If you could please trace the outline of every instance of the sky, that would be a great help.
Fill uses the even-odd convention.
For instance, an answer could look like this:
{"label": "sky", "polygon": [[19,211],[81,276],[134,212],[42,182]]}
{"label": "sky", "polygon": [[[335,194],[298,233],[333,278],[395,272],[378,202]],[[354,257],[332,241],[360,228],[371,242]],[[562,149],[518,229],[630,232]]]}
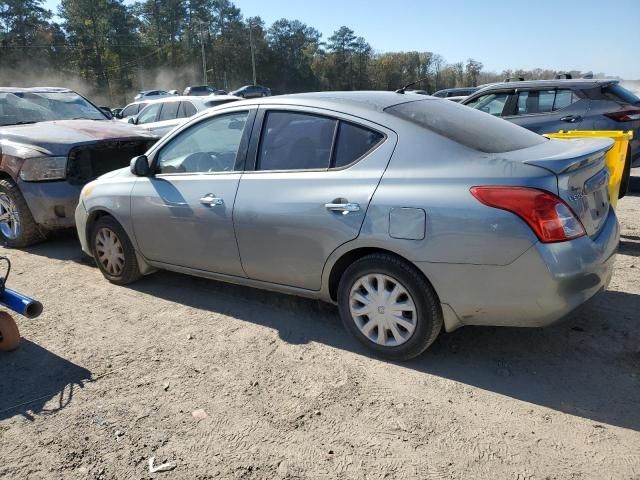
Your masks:
{"label": "sky", "polygon": [[[532,0],[527,2],[511,0],[426,0],[406,2],[373,0],[233,0],[245,17],[260,16],[269,25],[279,18],[297,19],[319,30],[325,40],[342,25],[346,25],[368,41],[377,52],[403,51],[430,51],[441,54],[448,62],[452,63],[473,58],[482,62],[487,70],[546,68],[558,70],[574,70],[600,72],[630,80],[640,79],[640,0]],[[45,0],[46,6],[55,12],[60,0]]]}

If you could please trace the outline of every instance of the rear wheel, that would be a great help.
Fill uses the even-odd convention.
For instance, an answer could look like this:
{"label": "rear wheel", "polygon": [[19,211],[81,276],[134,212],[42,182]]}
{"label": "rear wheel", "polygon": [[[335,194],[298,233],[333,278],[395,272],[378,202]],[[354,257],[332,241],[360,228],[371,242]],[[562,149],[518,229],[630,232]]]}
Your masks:
{"label": "rear wheel", "polygon": [[18,328],[12,316],[5,312],[0,312],[0,351],[10,351],[14,350],[19,346],[20,340],[20,336]]}
{"label": "rear wheel", "polygon": [[630,181],[631,169],[631,152],[630,148],[628,148],[622,177],[619,189],[619,193],[618,198],[620,199],[624,197],[628,193]]}
{"label": "rear wheel", "polygon": [[96,221],[93,227],[91,235],[91,245],[95,261],[103,275],[113,284],[124,285],[133,282],[141,277],[134,249],[126,233],[119,223],[111,216],[103,216]]}
{"label": "rear wheel", "polygon": [[392,255],[380,253],[367,256],[360,259],[347,268],[340,281],[338,289],[338,301],[340,314],[345,327],[362,343],[378,355],[393,360],[406,360],[417,356],[429,347],[437,337],[442,327],[443,322],[441,309],[435,293],[424,277],[411,265]]}
{"label": "rear wheel", "polygon": [[0,182],[0,235],[4,240],[8,247],[17,248],[23,248],[43,240],[46,237],[35,222],[28,206],[17,185],[11,179],[2,179]]}

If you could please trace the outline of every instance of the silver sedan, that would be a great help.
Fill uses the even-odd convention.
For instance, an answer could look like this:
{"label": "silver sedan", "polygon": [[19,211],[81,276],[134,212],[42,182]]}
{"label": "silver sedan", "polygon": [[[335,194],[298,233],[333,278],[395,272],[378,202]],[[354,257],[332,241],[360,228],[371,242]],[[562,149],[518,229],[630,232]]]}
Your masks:
{"label": "silver sedan", "polygon": [[83,250],[92,256],[108,281],[125,285],[159,268],[334,302],[348,331],[377,354],[390,359],[408,359],[423,352],[443,329],[449,332],[463,325],[544,326],[559,319],[609,285],[619,234],[617,218],[609,204],[604,154],[611,146],[611,140],[549,140],[505,121],[444,99],[390,92],[331,92],[283,96],[225,105],[199,114],[158,142],[144,155],[133,159],[129,168],[112,172],[85,186],[75,215]]}

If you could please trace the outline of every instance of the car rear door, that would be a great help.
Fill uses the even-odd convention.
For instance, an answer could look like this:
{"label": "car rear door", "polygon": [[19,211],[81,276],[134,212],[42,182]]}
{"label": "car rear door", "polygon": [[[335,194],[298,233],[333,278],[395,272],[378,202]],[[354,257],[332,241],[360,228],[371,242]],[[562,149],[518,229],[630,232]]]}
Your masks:
{"label": "car rear door", "polygon": [[241,179],[234,209],[234,224],[244,272],[253,279],[312,290],[320,289],[322,272],[326,259],[336,248],[358,236],[367,208],[396,144],[396,133],[381,126],[361,119],[319,109],[286,106],[281,108],[275,106],[259,110],[248,156],[249,167]]}
{"label": "car rear door", "polygon": [[575,92],[570,89],[517,89],[516,97],[512,105],[512,111],[506,112],[503,118],[530,130],[540,134],[556,132],[562,130],[569,130],[580,129],[588,109],[588,101],[583,99]]}
{"label": "car rear door", "polygon": [[154,175],[137,179],[130,196],[135,237],[142,254],[152,262],[229,275],[244,276],[240,261],[232,220],[233,206],[245,158],[255,111],[246,107],[223,112],[191,124],[163,143],[152,156]]}
{"label": "car rear door", "polygon": [[162,102],[162,107],[160,111],[156,122],[153,123],[146,126],[146,128],[161,137],[167,133],[181,122],[175,117],[177,117],[180,105],[180,101],[171,101],[169,102]]}

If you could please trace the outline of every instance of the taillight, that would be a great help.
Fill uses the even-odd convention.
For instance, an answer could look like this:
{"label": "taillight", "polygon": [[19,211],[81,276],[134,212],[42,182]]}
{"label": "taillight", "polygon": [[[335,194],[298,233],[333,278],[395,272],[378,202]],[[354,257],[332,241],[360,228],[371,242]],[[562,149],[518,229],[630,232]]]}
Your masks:
{"label": "taillight", "polygon": [[640,120],[640,109],[636,108],[629,109],[615,112],[607,113],[603,114],[612,120],[619,122],[624,122],[631,121]]}
{"label": "taillight", "polygon": [[514,213],[527,223],[541,242],[548,243],[565,241],[585,235],[585,231],[581,223],[566,203],[557,196],[549,192],[533,188],[523,187],[497,186],[477,186],[470,189],[473,196],[485,205]]}

